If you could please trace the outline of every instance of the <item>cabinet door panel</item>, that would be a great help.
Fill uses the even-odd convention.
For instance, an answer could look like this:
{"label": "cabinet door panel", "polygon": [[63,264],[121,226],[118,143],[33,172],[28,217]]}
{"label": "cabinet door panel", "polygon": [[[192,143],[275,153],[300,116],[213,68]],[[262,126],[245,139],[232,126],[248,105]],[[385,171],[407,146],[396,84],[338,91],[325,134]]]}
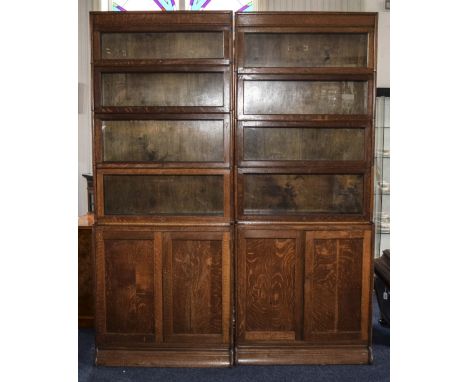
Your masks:
{"label": "cabinet door panel", "polygon": [[230,241],[228,232],[214,233],[192,232],[184,233],[165,233],[163,242],[164,254],[164,287],[165,291],[164,302],[164,340],[170,342],[189,342],[197,340],[225,343],[229,341],[229,307],[230,253],[229,249]]}
{"label": "cabinet door panel", "polygon": [[306,233],[305,264],[304,321],[304,339],[310,341],[333,340],[366,340],[368,336],[369,285],[370,285],[369,275],[371,247],[371,231],[319,231]]}
{"label": "cabinet door panel", "polygon": [[342,33],[244,33],[245,50],[244,55],[244,67],[367,67],[367,50],[368,38],[367,33],[348,34]]}
{"label": "cabinet door panel", "polygon": [[189,59],[220,58],[224,58],[224,39],[223,32],[189,32],[155,33],[101,33],[101,55],[102,59]]}
{"label": "cabinet door panel", "polygon": [[156,272],[162,271],[156,268],[154,245],[154,234],[150,232],[130,232],[110,231],[104,232],[99,229],[97,233],[96,270],[96,325],[98,340],[105,338],[106,343],[154,343],[156,336],[156,306],[159,302],[154,298],[157,293],[155,286]]}
{"label": "cabinet door panel", "polygon": [[238,289],[238,337],[243,340],[252,341],[270,341],[281,340],[292,341],[298,339],[300,331],[301,289],[301,252],[297,231],[260,231],[252,230],[240,233],[239,244],[237,277]]}
{"label": "cabinet door panel", "polygon": [[102,106],[124,107],[141,106],[180,107],[186,106],[195,107],[199,106],[220,107],[224,105],[224,75],[220,71],[211,73],[102,73],[101,77],[102,87]]}
{"label": "cabinet door panel", "polygon": [[292,114],[341,114],[345,115],[356,114],[367,114],[367,99],[368,83],[364,81],[317,81],[307,80],[303,81],[287,80],[273,80],[249,80],[241,82],[243,86],[243,114],[247,115]]}

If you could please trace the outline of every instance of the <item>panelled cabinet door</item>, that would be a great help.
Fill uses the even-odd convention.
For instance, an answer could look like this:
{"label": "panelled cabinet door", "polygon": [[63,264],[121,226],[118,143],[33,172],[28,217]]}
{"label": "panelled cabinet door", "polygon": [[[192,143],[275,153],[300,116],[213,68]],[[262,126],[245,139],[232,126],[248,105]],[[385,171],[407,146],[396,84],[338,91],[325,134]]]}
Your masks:
{"label": "panelled cabinet door", "polygon": [[229,344],[230,310],[230,232],[191,232],[167,232],[163,234],[163,268],[164,298],[164,341],[174,343],[190,343],[198,345],[209,342]]}
{"label": "panelled cabinet door", "polygon": [[238,312],[237,337],[240,342],[285,341],[294,341],[301,338],[302,280],[302,255],[300,235],[299,231],[244,230],[239,233],[239,244],[237,266],[237,296]]}
{"label": "panelled cabinet door", "polygon": [[158,292],[156,287],[158,276],[161,270],[155,257],[154,244],[155,246],[154,233],[150,231],[106,231],[98,230],[96,234],[96,316],[97,342],[108,344],[124,344],[128,343],[149,344],[156,342],[156,331],[161,329],[158,321],[157,306],[161,302],[155,297]]}
{"label": "panelled cabinet door", "polygon": [[306,231],[305,260],[304,317],[304,340],[313,342],[348,341],[368,341],[368,334],[370,294],[371,254],[371,230],[367,231]]}

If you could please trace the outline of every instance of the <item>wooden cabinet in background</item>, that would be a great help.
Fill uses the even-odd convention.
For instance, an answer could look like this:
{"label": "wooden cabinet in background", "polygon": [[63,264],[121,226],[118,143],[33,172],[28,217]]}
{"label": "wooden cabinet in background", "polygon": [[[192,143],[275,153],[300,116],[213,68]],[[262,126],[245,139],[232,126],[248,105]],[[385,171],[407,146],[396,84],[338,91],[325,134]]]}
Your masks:
{"label": "wooden cabinet in background", "polygon": [[80,217],[78,227],[78,323],[79,327],[85,327],[89,328],[94,327],[94,263],[93,240],[93,233],[94,215],[89,213]]}

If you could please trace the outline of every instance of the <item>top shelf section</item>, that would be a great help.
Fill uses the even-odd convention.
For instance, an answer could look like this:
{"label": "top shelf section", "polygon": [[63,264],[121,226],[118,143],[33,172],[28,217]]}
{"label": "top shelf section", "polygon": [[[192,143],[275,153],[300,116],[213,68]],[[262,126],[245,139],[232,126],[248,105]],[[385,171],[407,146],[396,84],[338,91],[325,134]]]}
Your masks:
{"label": "top shelf section", "polygon": [[158,65],[227,65],[231,64],[232,38],[232,12],[205,12],[201,13],[179,12],[173,13],[141,12],[122,13],[92,12],[91,17],[91,22],[93,37],[93,65],[98,66],[121,66]]}
{"label": "top shelf section", "polygon": [[375,72],[376,53],[374,48],[376,35],[377,13],[358,13],[354,14],[332,13],[307,13],[293,12],[280,14],[272,13],[236,14],[236,59],[238,72],[246,74],[275,74],[302,73],[337,74],[371,74]]}

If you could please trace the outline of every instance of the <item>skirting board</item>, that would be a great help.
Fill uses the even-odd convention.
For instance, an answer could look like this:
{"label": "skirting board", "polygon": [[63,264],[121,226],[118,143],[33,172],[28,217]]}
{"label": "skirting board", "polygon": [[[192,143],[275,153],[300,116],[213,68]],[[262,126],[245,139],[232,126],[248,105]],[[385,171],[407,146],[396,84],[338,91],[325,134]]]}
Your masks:
{"label": "skirting board", "polygon": [[365,346],[321,347],[264,347],[238,346],[235,354],[235,363],[241,365],[314,365],[337,364],[367,364],[372,363],[372,349]]}
{"label": "skirting board", "polygon": [[127,366],[150,367],[230,367],[233,363],[232,355],[230,349],[220,350],[209,350],[187,349],[183,350],[175,349],[134,350],[112,349],[96,349],[96,365],[101,366]]}

